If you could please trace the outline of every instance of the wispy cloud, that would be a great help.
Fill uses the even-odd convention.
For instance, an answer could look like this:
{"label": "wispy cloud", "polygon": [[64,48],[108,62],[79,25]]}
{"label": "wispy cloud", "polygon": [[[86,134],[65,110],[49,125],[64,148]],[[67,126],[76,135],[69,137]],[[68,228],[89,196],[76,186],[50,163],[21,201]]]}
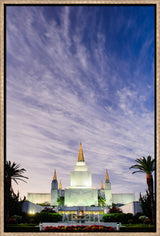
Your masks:
{"label": "wispy cloud", "polygon": [[[82,142],[86,161],[89,169],[93,174],[94,186],[99,187],[101,179],[104,179],[106,167],[109,171],[113,190],[118,191],[140,192],[143,187],[144,191],[145,178],[140,180],[138,175],[132,175],[128,169],[137,157],[150,154],[154,157],[154,122],[153,105],[145,106],[153,97],[153,76],[145,80],[147,75],[143,76],[143,68],[139,67],[144,59],[148,58],[146,48],[153,47],[151,39],[146,39],[144,46],[141,50],[138,62],[131,63],[130,57],[124,59],[120,54],[115,55],[115,50],[113,55],[107,49],[111,30],[113,35],[115,29],[103,30],[104,16],[100,9],[94,7],[93,11],[96,15],[96,21],[91,10],[81,7],[61,7],[53,8],[47,19],[45,7],[7,7],[7,159],[21,163],[27,170],[29,181],[25,186],[19,185],[21,193],[34,192],[50,192],[50,184],[54,170],[57,169],[58,178],[62,180],[63,187],[70,186],[70,174],[77,159],[79,143]],[[139,27],[134,19],[130,19],[126,31],[134,26]],[[126,19],[122,18],[116,32],[122,32],[123,23]],[[108,22],[110,19],[111,12],[108,16]],[[153,60],[152,55],[148,60]],[[149,76],[154,71],[150,70]],[[134,75],[142,76],[138,78]]]}

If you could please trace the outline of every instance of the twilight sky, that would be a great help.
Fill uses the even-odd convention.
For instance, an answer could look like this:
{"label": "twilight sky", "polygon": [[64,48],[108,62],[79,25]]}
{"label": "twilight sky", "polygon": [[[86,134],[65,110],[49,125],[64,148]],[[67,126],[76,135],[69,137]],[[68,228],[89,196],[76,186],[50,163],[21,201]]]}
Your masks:
{"label": "twilight sky", "polygon": [[85,160],[92,175],[93,186],[99,188],[101,180],[105,179],[105,172],[108,168],[113,193],[135,192],[138,199],[139,192],[144,193],[147,188],[144,174],[133,174],[129,167],[135,163],[135,159],[144,156],[150,155],[154,157],[154,19],[154,6],[44,6],[7,6],[6,15],[6,52],[7,122],[7,159],[19,163],[27,170],[25,174],[29,179],[26,184],[22,182],[14,186],[15,191],[20,191],[21,197],[29,192],[49,192],[54,171],[56,168],[58,180],[61,180],[63,189],[70,185],[70,174],[76,164],[80,141],[82,143]]}

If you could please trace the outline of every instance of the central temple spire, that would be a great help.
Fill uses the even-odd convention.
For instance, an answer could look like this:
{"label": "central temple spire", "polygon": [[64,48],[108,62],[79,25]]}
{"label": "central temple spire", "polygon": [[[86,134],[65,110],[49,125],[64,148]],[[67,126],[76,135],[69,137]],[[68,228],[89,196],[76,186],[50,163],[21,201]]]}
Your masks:
{"label": "central temple spire", "polygon": [[79,151],[78,158],[78,162],[84,162],[84,157],[82,148],[82,144],[80,143]]}

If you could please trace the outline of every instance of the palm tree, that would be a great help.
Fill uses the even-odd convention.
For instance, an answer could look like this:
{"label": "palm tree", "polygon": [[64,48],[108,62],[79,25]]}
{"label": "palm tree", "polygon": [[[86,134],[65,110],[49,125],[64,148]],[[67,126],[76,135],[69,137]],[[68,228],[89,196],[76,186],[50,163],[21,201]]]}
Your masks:
{"label": "palm tree", "polygon": [[18,182],[16,181],[20,180],[26,182],[24,179],[28,179],[28,177],[22,175],[26,170],[24,168],[20,168],[20,164],[16,164],[15,162],[11,163],[11,161],[7,161],[5,162],[4,173],[4,183],[5,205],[5,211],[4,209],[5,215],[5,222],[9,221],[8,220],[9,214],[9,199],[10,199],[13,192],[12,185],[12,180],[16,182],[18,185]]}
{"label": "palm tree", "polygon": [[131,168],[138,169],[135,171],[131,173],[133,174],[139,172],[141,172],[146,174],[146,180],[148,188],[149,193],[151,197],[151,201],[152,215],[152,221],[154,225],[155,223],[155,205],[153,197],[153,180],[152,173],[155,169],[155,159],[152,159],[151,156],[147,156],[147,158],[143,157],[138,159],[138,157],[135,161],[139,164],[132,165],[129,169],[133,169]]}

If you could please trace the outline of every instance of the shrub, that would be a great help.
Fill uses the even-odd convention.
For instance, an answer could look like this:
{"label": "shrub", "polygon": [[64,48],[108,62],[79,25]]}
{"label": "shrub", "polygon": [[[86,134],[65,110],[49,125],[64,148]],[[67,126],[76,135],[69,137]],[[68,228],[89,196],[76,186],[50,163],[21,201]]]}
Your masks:
{"label": "shrub", "polygon": [[109,213],[122,213],[122,210],[119,208],[118,208],[114,205],[109,209]]}
{"label": "shrub", "polygon": [[151,202],[151,197],[148,191],[146,191],[146,195],[142,196],[140,192],[140,196],[139,200],[141,204],[142,212],[143,210],[143,215],[144,215],[150,218],[151,219],[152,219],[152,215]]}
{"label": "shrub", "polygon": [[34,216],[34,220],[36,223],[43,222],[57,222],[62,220],[62,216],[60,214],[56,213],[40,212],[41,213],[36,213]]}
{"label": "shrub", "polygon": [[21,223],[22,217],[23,216],[18,215],[14,215],[10,217],[16,219],[17,224],[18,223]]}
{"label": "shrub", "polygon": [[140,216],[139,219],[142,223],[146,224],[150,224],[151,223],[150,219],[146,216]]}
{"label": "shrub", "polygon": [[48,203],[41,203],[37,205],[44,206],[50,206],[50,204]]}
{"label": "shrub", "polygon": [[125,224],[129,223],[129,221],[134,219],[133,216],[134,215],[130,213],[124,214],[126,213],[112,213],[110,214],[104,214],[103,217],[104,222],[122,222],[120,223]]}
{"label": "shrub", "polygon": [[134,217],[134,223],[141,223],[141,220],[138,218],[143,215],[141,214],[143,213],[139,212],[135,214]]}
{"label": "shrub", "polygon": [[41,212],[47,212],[54,213],[58,213],[52,208],[45,207]]}
{"label": "shrub", "polygon": [[9,218],[8,223],[11,224],[17,224],[17,222],[16,218]]}
{"label": "shrub", "polygon": [[146,224],[150,224],[151,222],[152,221],[148,218],[146,219],[145,219],[143,223]]}
{"label": "shrub", "polygon": [[57,222],[62,220],[62,216],[60,214],[56,213],[44,212],[39,212],[41,213],[37,213],[34,215],[23,213],[22,216],[21,223],[30,223],[34,224],[34,223],[36,224],[40,222]]}
{"label": "shrub", "polygon": [[133,219],[129,219],[128,222],[129,224],[133,224],[134,222],[134,220]]}
{"label": "shrub", "polygon": [[114,219],[114,214],[104,214],[103,217],[104,222],[114,222],[115,218]]}

